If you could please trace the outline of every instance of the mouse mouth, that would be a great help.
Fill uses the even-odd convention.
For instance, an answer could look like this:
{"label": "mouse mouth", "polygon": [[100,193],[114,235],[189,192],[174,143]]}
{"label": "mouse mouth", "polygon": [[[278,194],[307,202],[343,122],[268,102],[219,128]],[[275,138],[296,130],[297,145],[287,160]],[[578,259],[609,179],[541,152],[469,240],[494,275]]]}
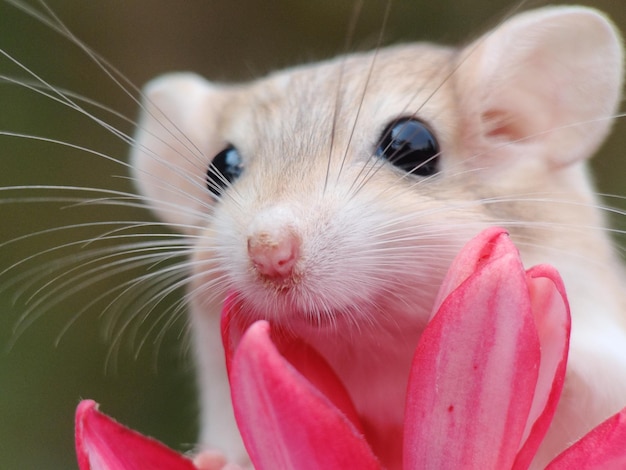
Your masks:
{"label": "mouse mouth", "polygon": [[371,315],[371,312],[366,312],[355,305],[343,306],[316,306],[312,308],[306,308],[285,297],[281,299],[274,297],[272,304],[268,306],[263,301],[257,302],[239,291],[230,291],[227,295],[223,305],[222,316],[227,312],[229,317],[235,319],[244,328],[259,320],[266,320],[273,326],[279,326],[287,330],[298,331],[325,331],[335,330],[344,323],[357,323],[357,318]]}
{"label": "mouse mouth", "polygon": [[239,293],[235,291],[231,291],[227,295],[224,301],[221,313],[221,330],[223,343],[227,351],[229,349],[234,350],[233,345],[238,344],[242,336],[250,327],[254,323],[261,319],[269,322],[275,334],[279,334],[285,336],[295,336],[293,332],[292,328],[285,327],[285,322],[277,321],[276,317],[268,319],[268,315],[263,315]]}

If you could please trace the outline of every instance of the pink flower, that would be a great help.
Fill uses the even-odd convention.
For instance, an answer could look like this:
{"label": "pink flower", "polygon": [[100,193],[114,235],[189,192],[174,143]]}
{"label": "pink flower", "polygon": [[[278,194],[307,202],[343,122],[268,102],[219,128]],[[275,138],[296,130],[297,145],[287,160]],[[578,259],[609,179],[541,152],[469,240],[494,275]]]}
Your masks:
{"label": "pink flower", "polygon": [[75,428],[75,440],[79,470],[197,470],[191,460],[179,454],[156,441],[127,428],[101,413],[97,409],[97,404],[91,400],[82,400],[76,411]]}
{"label": "pink flower", "polygon": [[516,249],[505,232],[499,229],[489,229],[471,241],[456,258],[445,279],[436,302],[436,312],[418,345],[411,372],[405,417],[404,460],[408,468],[447,468],[520,469],[527,468],[548,429],[562,389],[567,358],[570,327],[569,309],[561,280],[557,272],[549,266],[538,266],[525,272]]}
{"label": "pink flower", "polygon": [[[419,341],[411,370],[405,414],[403,469],[442,468],[527,469],[552,420],[563,385],[570,329],[569,309],[562,283],[553,267],[540,266],[524,271],[516,249],[502,229],[487,229],[467,245],[455,259],[441,287],[432,318]],[[257,470],[305,469],[379,469],[380,464],[363,435],[360,419],[346,390],[324,359],[307,344],[263,320],[244,325],[236,295],[229,296],[223,310],[222,330],[236,419],[249,455]],[[80,470],[173,469],[194,469],[190,461],[158,443],[129,430],[99,413],[91,400],[79,404],[75,429]],[[547,470],[626,468],[626,409],[598,426],[549,464]]]}
{"label": "pink flower", "polygon": [[[452,265],[441,287],[432,318],[419,341],[411,370],[405,414],[403,469],[447,468],[506,469],[527,469],[551,423],[563,385],[570,330],[569,308],[562,282],[557,272],[549,266],[540,266],[524,271],[518,252],[503,229],[492,228],[485,231],[465,246]],[[257,469],[373,469],[381,467],[363,435],[357,414],[342,384],[322,358],[303,342],[263,321],[248,326],[238,323],[243,316],[235,296],[231,296],[224,307],[222,327],[236,418],[248,452]],[[616,468],[608,466],[626,462],[626,410],[598,427],[552,462],[549,469]]]}

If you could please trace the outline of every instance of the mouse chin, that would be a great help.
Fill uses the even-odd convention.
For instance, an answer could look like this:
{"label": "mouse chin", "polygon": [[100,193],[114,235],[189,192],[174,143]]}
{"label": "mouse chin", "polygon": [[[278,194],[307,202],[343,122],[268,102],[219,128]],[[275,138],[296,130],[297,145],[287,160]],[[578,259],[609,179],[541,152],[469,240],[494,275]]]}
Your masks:
{"label": "mouse chin", "polygon": [[310,330],[327,330],[336,329],[346,323],[356,324],[363,315],[369,315],[356,305],[337,306],[332,302],[326,302],[319,297],[311,296],[308,302],[286,289],[282,290],[276,290],[270,295],[258,295],[258,293],[241,291],[230,295],[237,299],[237,306],[236,315],[246,322],[253,322],[257,320],[266,320],[273,324],[295,331]]}
{"label": "mouse chin", "polygon": [[398,298],[387,293],[372,294],[368,297],[360,296],[337,298],[340,296],[325,296],[320,294],[295,292],[287,288],[283,290],[275,289],[270,292],[266,290],[241,290],[231,293],[228,298],[234,300],[237,307],[235,314],[245,323],[251,323],[257,320],[267,320],[272,324],[280,326],[297,334],[313,335],[351,332],[366,335],[370,332],[379,334],[383,331],[395,332],[424,327],[428,320],[434,299],[431,295],[424,293],[417,299]]}

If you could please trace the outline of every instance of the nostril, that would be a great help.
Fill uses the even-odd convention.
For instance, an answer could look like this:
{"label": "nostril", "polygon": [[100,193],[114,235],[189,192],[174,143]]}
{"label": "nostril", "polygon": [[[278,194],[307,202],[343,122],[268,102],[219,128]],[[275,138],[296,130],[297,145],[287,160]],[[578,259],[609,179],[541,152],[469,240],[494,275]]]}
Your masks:
{"label": "nostril", "polygon": [[255,268],[261,275],[272,278],[280,278],[284,279],[290,276],[300,256],[300,238],[291,230],[286,229],[271,233],[264,231],[258,232],[252,235],[248,239],[248,253],[252,263]]}

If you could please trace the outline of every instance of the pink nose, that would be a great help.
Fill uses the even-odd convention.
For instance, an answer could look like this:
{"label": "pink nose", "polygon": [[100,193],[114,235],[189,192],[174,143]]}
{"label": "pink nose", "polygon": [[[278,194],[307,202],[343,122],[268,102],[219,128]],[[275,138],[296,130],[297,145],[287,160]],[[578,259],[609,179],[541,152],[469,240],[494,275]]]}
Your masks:
{"label": "pink nose", "polygon": [[300,238],[290,230],[280,230],[274,233],[264,232],[258,232],[248,238],[248,254],[256,270],[262,275],[274,279],[285,279],[290,277],[297,262],[300,254]]}

